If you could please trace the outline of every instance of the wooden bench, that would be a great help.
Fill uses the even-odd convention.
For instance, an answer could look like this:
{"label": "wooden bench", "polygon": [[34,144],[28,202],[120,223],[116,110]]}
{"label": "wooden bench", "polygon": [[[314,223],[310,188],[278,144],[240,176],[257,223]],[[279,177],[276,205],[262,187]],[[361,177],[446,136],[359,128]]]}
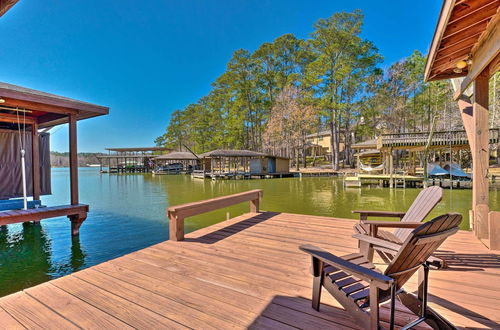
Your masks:
{"label": "wooden bench", "polygon": [[32,221],[39,221],[43,219],[63,216],[67,216],[71,222],[71,229],[72,235],[78,235],[80,226],[86,218],[89,210],[89,206],[85,204],[79,204],[75,205],[66,205],[47,207],[24,210],[17,210],[0,212],[0,226],[17,223]]}
{"label": "wooden bench", "polygon": [[259,189],[249,191],[226,196],[195,202],[169,207],[167,210],[167,214],[170,222],[169,225],[170,235],[169,233],[170,240],[176,241],[180,241],[184,240],[184,222],[185,218],[223,208],[244,202],[250,201],[250,212],[259,212],[259,208],[260,200],[263,195],[263,190]]}

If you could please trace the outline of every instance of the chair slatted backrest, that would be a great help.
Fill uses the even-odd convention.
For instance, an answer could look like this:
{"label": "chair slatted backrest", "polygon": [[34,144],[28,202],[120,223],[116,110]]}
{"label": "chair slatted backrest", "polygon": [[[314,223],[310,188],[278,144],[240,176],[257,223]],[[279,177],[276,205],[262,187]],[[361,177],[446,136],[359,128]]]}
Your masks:
{"label": "chair slatted backrest", "polygon": [[418,267],[426,261],[444,241],[445,239],[459,230],[459,225],[462,219],[461,215],[457,213],[452,213],[439,216],[428,222],[424,223],[412,231],[404,243],[399,251],[386,269],[385,274],[395,279],[398,288],[402,287],[411,276],[417,271]]}
{"label": "chair slatted backrest", "polygon": [[[403,222],[422,222],[425,218],[432,210],[442,199],[443,192],[442,188],[436,186],[432,186],[422,190],[418,195],[404,216],[401,220]],[[394,231],[394,235],[400,239],[403,243],[413,230],[410,228],[399,228]]]}

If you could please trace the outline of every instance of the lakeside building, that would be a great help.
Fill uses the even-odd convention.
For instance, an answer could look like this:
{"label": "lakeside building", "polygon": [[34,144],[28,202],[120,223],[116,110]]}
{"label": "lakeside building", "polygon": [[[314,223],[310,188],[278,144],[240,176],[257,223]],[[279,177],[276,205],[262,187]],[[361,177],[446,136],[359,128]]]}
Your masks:
{"label": "lakeside building", "polygon": [[165,174],[191,173],[195,170],[199,170],[201,165],[201,159],[195,154],[190,152],[174,151],[173,152],[153,158],[154,168],[153,173],[158,175]]}
{"label": "lakeside building", "polygon": [[290,158],[269,155],[264,153],[247,150],[229,150],[219,149],[200,154],[202,169],[193,172],[192,176],[195,178],[229,179],[230,178],[240,179],[257,178],[268,178],[292,176],[290,172]]}
{"label": "lakeside building", "polygon": [[[86,218],[89,206],[85,204],[80,204],[78,186],[77,131],[77,121],[109,114],[109,108],[3,82],[0,85],[0,124],[1,128],[0,137],[0,177],[1,199],[5,199],[23,197],[21,206],[19,201],[7,201],[8,207],[16,208],[21,210],[5,212],[0,212],[0,226],[15,223],[31,221],[39,221],[43,219],[63,216],[67,216],[71,222],[71,230],[73,235],[77,235],[81,225]],[[60,124],[68,124],[69,132],[69,146],[70,164],[69,168],[70,184],[70,205],[64,205],[41,207],[40,196],[51,193],[50,176],[50,157],[49,136],[46,131]],[[32,199],[31,203],[26,202],[29,195]]]}
{"label": "lakeside building", "polygon": [[101,173],[142,173],[151,172],[154,168],[154,158],[172,150],[171,148],[157,147],[131,147],[127,148],[106,148],[108,155],[102,155],[96,156],[99,161]]}
{"label": "lakeside building", "polygon": [[[331,134],[330,130],[324,130],[319,132],[306,135],[305,139],[307,148],[306,149],[306,155],[309,157],[323,157],[327,160],[331,160]],[[339,145],[339,152],[343,152],[345,149],[345,144],[343,140],[343,134],[340,134],[341,138]]]}

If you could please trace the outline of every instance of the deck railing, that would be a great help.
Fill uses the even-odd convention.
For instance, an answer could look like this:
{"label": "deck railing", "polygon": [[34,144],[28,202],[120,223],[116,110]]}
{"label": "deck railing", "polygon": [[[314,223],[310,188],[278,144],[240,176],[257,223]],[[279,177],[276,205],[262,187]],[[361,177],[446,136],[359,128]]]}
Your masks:
{"label": "deck railing", "polygon": [[[378,148],[385,147],[398,147],[421,146],[426,146],[430,132],[413,132],[411,133],[382,134],[379,138],[378,143]],[[440,145],[445,146],[452,145],[450,146],[466,145],[469,143],[467,137],[466,131],[440,131],[434,133],[432,138],[431,145],[436,146]],[[499,129],[489,129],[489,139],[490,143],[497,143],[499,140]]]}
{"label": "deck railing", "polygon": [[169,233],[170,240],[176,241],[180,241],[184,240],[184,222],[185,218],[201,214],[249,201],[250,203],[250,212],[259,212],[260,199],[263,197],[263,190],[259,189],[249,191],[220,197],[201,201],[172,206],[167,209],[167,214],[170,222],[169,225],[170,235]]}

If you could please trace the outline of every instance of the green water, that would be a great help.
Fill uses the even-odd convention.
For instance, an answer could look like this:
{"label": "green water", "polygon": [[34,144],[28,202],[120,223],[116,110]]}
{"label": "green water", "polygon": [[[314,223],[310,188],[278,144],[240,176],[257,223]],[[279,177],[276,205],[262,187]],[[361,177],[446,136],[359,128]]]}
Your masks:
{"label": "green water", "polygon": [[[166,206],[210,198],[258,188],[264,190],[264,197],[261,206],[262,210],[352,218],[351,209],[367,209],[400,211],[406,209],[418,193],[418,189],[358,188],[343,188],[341,180],[332,178],[294,178],[235,181],[216,181],[193,179],[186,175],[154,176],[147,174],[130,174],[118,175],[100,174],[96,168],[81,168],[79,172],[80,180],[80,202],[90,204],[91,210],[78,239],[71,239],[69,221],[65,218],[45,219],[40,225],[28,224],[15,224],[0,228],[0,296],[20,290],[73,272],[154,244],[168,239],[168,224],[165,214]],[[471,190],[445,190],[443,201],[430,216],[452,211],[467,215],[471,200]],[[43,197],[43,203],[48,206],[69,203],[68,169],[53,169],[52,175],[53,195]],[[187,219],[186,230],[190,231],[216,223],[225,219],[227,211],[232,217],[248,211],[248,202],[234,207]],[[497,190],[491,190],[491,209],[498,209],[499,200]],[[464,222],[461,228],[468,229],[468,223]]]}

